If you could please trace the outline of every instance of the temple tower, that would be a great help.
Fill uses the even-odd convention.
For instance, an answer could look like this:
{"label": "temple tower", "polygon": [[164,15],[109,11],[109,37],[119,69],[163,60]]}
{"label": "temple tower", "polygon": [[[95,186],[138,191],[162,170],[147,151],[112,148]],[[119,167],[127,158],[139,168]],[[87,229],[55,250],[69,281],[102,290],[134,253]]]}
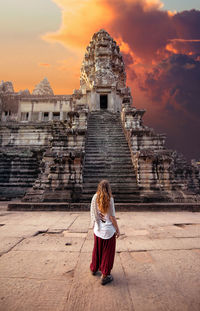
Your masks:
{"label": "temple tower", "polygon": [[111,112],[120,112],[122,109],[122,105],[125,96],[130,98],[128,101],[131,101],[130,89],[126,87],[126,75],[124,61],[118,45],[105,30],[102,29],[93,35],[92,39],[86,50],[81,69],[80,86],[79,92],[83,95],[85,104],[86,102],[90,111],[94,111],[107,110]]}

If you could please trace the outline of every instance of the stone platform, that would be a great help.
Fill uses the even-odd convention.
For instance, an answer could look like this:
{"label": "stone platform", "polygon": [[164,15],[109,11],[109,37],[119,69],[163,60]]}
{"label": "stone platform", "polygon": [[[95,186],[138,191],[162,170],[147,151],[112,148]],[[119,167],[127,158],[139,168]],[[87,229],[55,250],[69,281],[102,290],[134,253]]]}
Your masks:
{"label": "stone platform", "polygon": [[[11,202],[7,204],[7,206],[9,211],[73,211],[90,211],[90,203],[62,203],[52,202],[44,203],[22,202]],[[115,209],[118,211],[175,211],[180,211],[184,210],[187,211],[200,212],[200,203],[115,203]]]}
{"label": "stone platform", "polygon": [[89,212],[7,212],[4,204],[0,210],[0,311],[7,311],[94,311],[107,310],[132,311],[163,311],[167,310],[180,311],[200,311],[200,214],[186,211],[178,212],[134,212],[126,213],[120,212],[116,214],[122,235],[117,241],[115,262],[112,272],[115,281],[105,286],[100,285],[100,274],[94,276],[90,275],[89,267],[93,245],[93,233],[90,224]]}

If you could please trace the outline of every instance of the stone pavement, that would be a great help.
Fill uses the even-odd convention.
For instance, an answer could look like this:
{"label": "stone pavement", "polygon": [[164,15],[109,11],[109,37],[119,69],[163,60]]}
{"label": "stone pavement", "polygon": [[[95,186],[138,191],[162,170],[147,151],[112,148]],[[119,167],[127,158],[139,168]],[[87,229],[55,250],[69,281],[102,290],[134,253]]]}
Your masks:
{"label": "stone pavement", "polygon": [[130,311],[162,311],[166,310],[179,311],[200,311],[200,213],[184,212],[118,212],[117,216],[122,235],[117,241],[117,249],[113,271],[114,282],[104,286],[100,286],[100,274],[92,276],[89,271],[93,241],[93,233],[89,227],[90,221],[88,212],[7,212],[3,207],[0,212],[0,311],[91,311],[109,310]]}

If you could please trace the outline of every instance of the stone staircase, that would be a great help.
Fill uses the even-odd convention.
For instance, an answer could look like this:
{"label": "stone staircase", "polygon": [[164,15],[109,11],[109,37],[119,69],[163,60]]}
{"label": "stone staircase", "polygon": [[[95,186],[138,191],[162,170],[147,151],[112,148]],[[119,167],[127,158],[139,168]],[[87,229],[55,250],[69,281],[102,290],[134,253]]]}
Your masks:
{"label": "stone staircase", "polygon": [[8,200],[23,197],[27,189],[31,188],[34,182],[38,175],[39,171],[39,159],[36,153],[37,152],[33,152],[19,149],[14,151],[7,148],[6,152],[0,150],[0,200]]}
{"label": "stone staircase", "polygon": [[111,113],[106,111],[102,111],[98,112],[91,112],[88,121],[88,127],[85,154],[85,160],[83,172],[83,182],[82,201],[90,201],[97,188],[98,183],[103,179],[107,179],[110,182],[115,202],[125,203],[126,202],[140,202],[139,190],[136,182],[136,178],[131,159],[130,151],[121,126],[120,115]]}

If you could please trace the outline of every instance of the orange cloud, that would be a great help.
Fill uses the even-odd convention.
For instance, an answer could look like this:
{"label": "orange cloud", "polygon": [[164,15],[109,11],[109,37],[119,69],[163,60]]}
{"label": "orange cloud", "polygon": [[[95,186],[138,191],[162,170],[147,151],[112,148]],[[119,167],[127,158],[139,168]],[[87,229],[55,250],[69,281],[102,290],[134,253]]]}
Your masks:
{"label": "orange cloud", "polygon": [[[136,15],[138,8],[142,8],[142,11],[148,15],[150,12],[159,10],[163,7],[163,3],[159,0],[52,0],[61,8],[62,14],[62,22],[60,28],[57,32],[51,32],[42,36],[43,39],[52,42],[56,41],[63,44],[68,47],[84,48],[87,45],[92,34],[102,28],[104,28],[109,31],[113,30],[112,25],[116,23],[118,19],[121,15],[126,16],[132,8],[136,8]],[[173,12],[168,12],[169,17],[173,15]],[[134,11],[130,13],[134,16]]]}
{"label": "orange cloud", "polygon": [[52,66],[48,63],[39,63],[38,66],[43,67],[49,67]]}
{"label": "orange cloud", "polygon": [[62,23],[60,29],[56,32],[52,33],[48,33],[42,38],[49,41],[57,41],[63,44],[68,47],[70,46],[75,47],[82,48],[86,46],[92,34],[102,28],[106,28],[113,18],[113,14],[112,10],[108,4],[103,0],[76,0],[78,1],[70,0],[53,0],[62,10]]}
{"label": "orange cloud", "polygon": [[175,54],[181,54],[194,55],[198,53],[200,46],[200,39],[183,39],[177,38],[179,39],[173,39],[167,44],[166,49],[167,50]]}

